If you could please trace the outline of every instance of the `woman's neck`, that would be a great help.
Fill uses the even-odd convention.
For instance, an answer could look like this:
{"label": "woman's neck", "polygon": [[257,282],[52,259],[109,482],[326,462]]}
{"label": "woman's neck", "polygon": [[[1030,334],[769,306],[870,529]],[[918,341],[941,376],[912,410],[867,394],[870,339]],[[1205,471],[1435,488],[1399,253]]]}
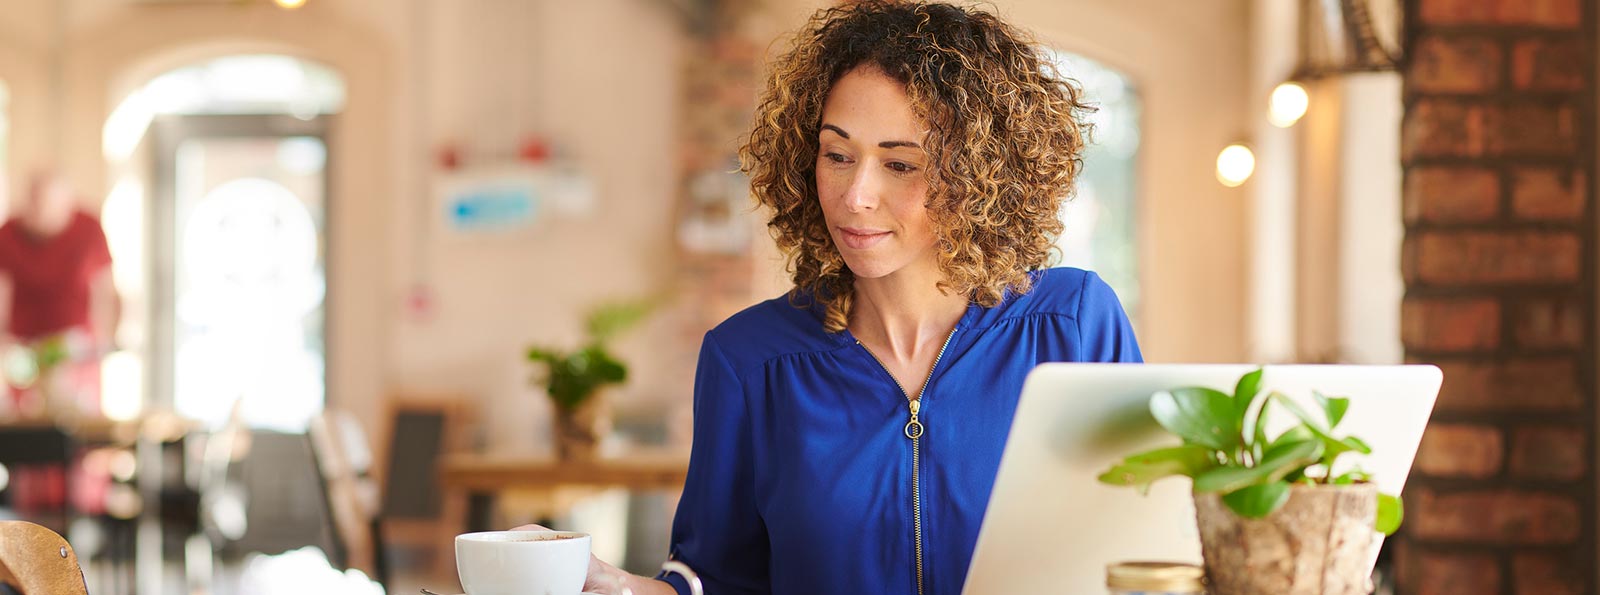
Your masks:
{"label": "woman's neck", "polygon": [[890,351],[889,356],[901,360],[911,360],[930,345],[934,348],[940,347],[966,311],[969,303],[965,296],[944,293],[937,288],[938,277],[930,275],[896,275],[876,279],[856,279],[855,294],[848,327],[855,337],[874,346],[886,347]]}

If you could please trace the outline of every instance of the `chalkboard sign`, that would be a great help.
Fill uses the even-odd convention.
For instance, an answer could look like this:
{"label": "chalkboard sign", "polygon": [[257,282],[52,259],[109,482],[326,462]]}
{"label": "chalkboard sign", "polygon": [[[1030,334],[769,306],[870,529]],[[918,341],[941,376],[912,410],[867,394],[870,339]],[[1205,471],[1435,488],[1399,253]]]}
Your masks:
{"label": "chalkboard sign", "polygon": [[439,517],[441,509],[437,475],[437,465],[444,443],[448,413],[443,409],[419,409],[397,409],[391,431],[386,486],[383,504],[384,517],[391,519],[434,519]]}

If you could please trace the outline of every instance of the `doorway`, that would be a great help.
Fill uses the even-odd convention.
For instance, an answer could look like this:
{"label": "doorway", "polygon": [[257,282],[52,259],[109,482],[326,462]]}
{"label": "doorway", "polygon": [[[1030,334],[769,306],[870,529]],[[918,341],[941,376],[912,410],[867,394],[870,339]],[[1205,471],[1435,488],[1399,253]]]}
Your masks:
{"label": "doorway", "polygon": [[303,432],[307,421],[322,410],[326,394],[327,345],[328,179],[327,137],[329,116],[299,117],[284,115],[171,115],[158,117],[152,126],[151,255],[152,324],[151,331],[153,395],[182,416],[216,425],[226,420],[237,401],[249,426]]}

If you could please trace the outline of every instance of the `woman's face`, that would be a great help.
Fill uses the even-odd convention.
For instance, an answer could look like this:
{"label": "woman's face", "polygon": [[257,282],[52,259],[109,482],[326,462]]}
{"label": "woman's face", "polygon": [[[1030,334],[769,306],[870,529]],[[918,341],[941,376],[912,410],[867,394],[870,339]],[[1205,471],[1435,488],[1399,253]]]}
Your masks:
{"label": "woman's face", "polygon": [[927,131],[915,115],[903,85],[872,67],[859,67],[842,76],[832,88],[824,104],[816,169],[816,188],[830,234],[846,264],[858,279],[877,279],[908,271],[936,272],[937,235],[926,207],[928,188],[925,172],[928,158],[923,147]]}

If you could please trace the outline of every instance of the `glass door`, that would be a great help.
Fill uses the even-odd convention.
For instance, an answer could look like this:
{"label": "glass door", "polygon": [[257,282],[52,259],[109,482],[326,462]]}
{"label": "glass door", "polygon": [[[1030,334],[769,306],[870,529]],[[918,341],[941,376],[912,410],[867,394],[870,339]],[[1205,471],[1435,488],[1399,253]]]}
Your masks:
{"label": "glass door", "polygon": [[324,407],[326,371],[327,157],[324,116],[305,120],[287,116],[173,116],[158,122],[156,223],[158,247],[155,286],[168,295],[156,300],[156,397],[168,396],[179,415],[220,425],[238,401],[245,420],[252,427],[298,432]]}

